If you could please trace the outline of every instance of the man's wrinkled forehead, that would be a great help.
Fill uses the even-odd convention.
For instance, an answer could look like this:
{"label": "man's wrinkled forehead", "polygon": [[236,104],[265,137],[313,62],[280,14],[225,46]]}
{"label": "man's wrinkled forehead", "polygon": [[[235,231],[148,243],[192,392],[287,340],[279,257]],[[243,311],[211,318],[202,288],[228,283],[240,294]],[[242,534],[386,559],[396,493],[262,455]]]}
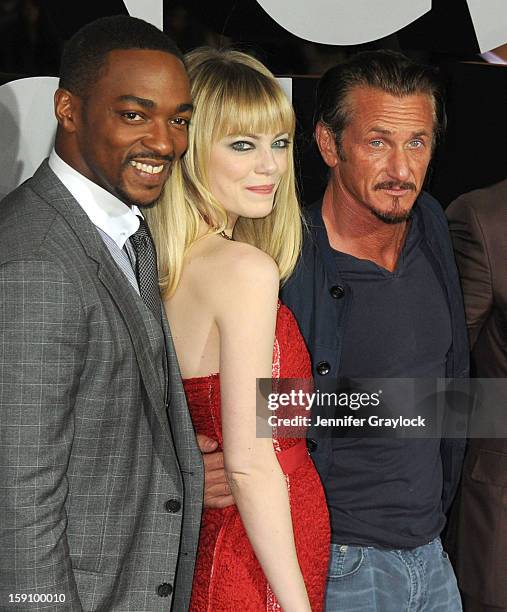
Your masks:
{"label": "man's wrinkled forehead", "polygon": [[[396,95],[382,89],[369,86],[356,85],[350,88],[345,97],[343,106],[345,110],[346,120],[346,125],[359,116],[363,119],[371,109],[388,112],[390,103],[395,105],[401,102],[405,108],[410,111],[416,122],[425,122],[429,121],[431,124],[431,135],[433,136],[436,128],[437,122],[436,102],[434,97],[426,92],[416,92],[404,95]],[[428,117],[428,109],[430,113]]]}

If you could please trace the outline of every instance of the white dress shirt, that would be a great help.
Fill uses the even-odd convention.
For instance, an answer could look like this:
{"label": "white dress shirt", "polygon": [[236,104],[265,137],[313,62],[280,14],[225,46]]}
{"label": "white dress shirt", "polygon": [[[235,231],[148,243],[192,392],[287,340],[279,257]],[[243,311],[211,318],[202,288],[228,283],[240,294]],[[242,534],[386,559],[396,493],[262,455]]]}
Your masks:
{"label": "white dress shirt", "polygon": [[137,206],[129,207],[118,198],[81,174],[61,159],[53,148],[49,158],[49,166],[74,197],[95,226],[99,228],[114,240],[121,250],[127,239],[136,232],[139,227],[139,219],[142,215]]}
{"label": "white dress shirt", "polygon": [[51,169],[72,195],[97,229],[112,257],[137,292],[139,294],[138,284],[133,269],[135,265],[135,253],[128,239],[136,232],[140,224],[139,217],[144,218],[136,205],[130,207],[115,196],[87,178],[63,161],[53,148],[48,162]]}

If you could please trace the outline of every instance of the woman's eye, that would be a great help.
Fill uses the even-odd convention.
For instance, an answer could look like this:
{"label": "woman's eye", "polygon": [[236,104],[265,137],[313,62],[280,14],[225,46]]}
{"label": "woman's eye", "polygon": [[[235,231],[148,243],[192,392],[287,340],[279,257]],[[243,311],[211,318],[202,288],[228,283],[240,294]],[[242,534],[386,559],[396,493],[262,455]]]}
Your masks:
{"label": "woman's eye", "polygon": [[287,138],[281,138],[272,143],[272,147],[275,148],[284,149],[288,147],[291,141]]}
{"label": "woman's eye", "polygon": [[245,151],[253,149],[254,147],[253,143],[246,141],[238,141],[234,142],[230,145],[233,150],[238,151]]}

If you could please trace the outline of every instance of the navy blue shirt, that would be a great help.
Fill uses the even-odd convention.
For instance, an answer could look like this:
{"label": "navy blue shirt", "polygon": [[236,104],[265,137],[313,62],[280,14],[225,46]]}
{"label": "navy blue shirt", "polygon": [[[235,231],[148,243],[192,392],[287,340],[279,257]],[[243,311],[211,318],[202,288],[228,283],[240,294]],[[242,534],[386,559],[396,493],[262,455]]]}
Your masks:
{"label": "navy blue shirt", "polygon": [[351,255],[334,251],[334,257],[342,278],[348,287],[350,298],[349,315],[343,337],[342,355],[338,375],[347,377],[418,378],[445,377],[447,353],[452,343],[450,314],[444,292],[426,255],[421,247],[422,239],[419,222],[416,216],[412,221],[395,269],[391,272],[369,260],[359,259]]}
{"label": "navy blue shirt", "polygon": [[[317,389],[326,390],[327,379],[336,378],[353,364],[354,356],[347,347],[349,324],[354,326],[353,303],[353,287],[348,285],[352,278],[344,278],[334,250],[330,247],[319,202],[305,209],[309,231],[305,238],[302,255],[293,275],[282,289],[281,298],[295,314],[312,359],[314,379]],[[442,344],[431,367],[438,373],[443,366],[446,377],[463,377],[468,375],[468,344],[461,290],[446,220],[441,207],[430,195],[422,193],[414,206],[414,219],[420,235],[418,246],[430,268],[425,268],[427,276],[438,283],[438,287],[447,308],[447,316],[441,309],[442,303],[435,303],[434,307],[443,315],[443,326],[448,320],[451,336],[442,339],[449,348],[442,364]],[[365,522],[358,517],[353,531],[370,544],[392,548],[411,548],[421,544],[429,536],[414,532],[405,517],[406,509],[402,503],[388,518],[390,525],[379,532],[374,539],[367,535],[368,527],[376,523],[374,517],[382,515],[386,500],[363,489],[365,479],[376,477],[367,456],[366,464],[339,461],[352,475],[350,482],[369,508],[369,520]],[[445,512],[449,509],[459,481],[466,442],[464,438],[450,438],[439,441],[440,455],[433,453],[433,464],[427,465],[425,474],[436,474],[441,497],[438,506]],[[325,487],[331,512],[334,506],[340,507],[340,475],[334,463],[334,457],[344,439],[318,439],[312,455]],[[412,471],[400,484],[404,492],[413,492],[409,501],[410,506],[417,495],[419,475]],[[427,502],[421,500],[422,523],[428,516],[428,525],[434,521],[433,511],[426,512]],[[379,447],[375,451],[378,462],[388,465],[390,461]],[[426,319],[435,325],[435,312],[427,311]],[[387,375],[383,370],[375,373],[380,376],[392,376],[393,369]],[[428,527],[424,532],[431,533],[434,527]],[[370,299],[376,304],[378,295]],[[427,500],[433,500],[434,496],[431,492]],[[355,443],[361,446],[362,438]],[[406,247],[411,246],[407,238]],[[346,496],[344,491],[345,512]]]}
{"label": "navy blue shirt", "polygon": [[[339,375],[348,378],[445,378],[447,354],[452,341],[450,315],[445,295],[421,246],[420,224],[416,216],[411,224],[395,270],[391,272],[371,261],[357,258],[349,254],[334,252],[335,260],[350,293],[350,309],[344,336]],[[339,438],[333,446],[333,476],[324,483],[330,512],[333,541],[342,544],[372,545],[393,547],[402,545],[399,534],[406,534],[423,545],[439,535],[446,521],[441,505],[442,471],[439,439],[407,439]]]}

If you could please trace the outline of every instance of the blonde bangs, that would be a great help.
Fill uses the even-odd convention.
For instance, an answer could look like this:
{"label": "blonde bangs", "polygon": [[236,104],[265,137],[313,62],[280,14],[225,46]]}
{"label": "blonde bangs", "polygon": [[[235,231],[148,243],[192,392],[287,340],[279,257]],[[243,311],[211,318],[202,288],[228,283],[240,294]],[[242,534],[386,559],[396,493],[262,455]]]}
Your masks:
{"label": "blonde bangs", "polygon": [[277,134],[288,133],[292,138],[295,127],[295,123],[293,109],[285,95],[273,87],[273,83],[266,78],[266,82],[261,84],[255,81],[243,83],[241,88],[234,87],[234,92],[228,92],[224,86],[218,106],[221,110],[215,121],[215,128],[212,135],[212,140],[215,141],[227,136],[261,133],[266,134],[272,133]]}
{"label": "blonde bangs", "polygon": [[190,78],[194,110],[189,130],[188,147],[184,157],[175,164],[174,170],[168,181],[159,205],[147,213],[153,231],[159,257],[159,270],[161,274],[161,288],[164,295],[169,296],[176,290],[181,274],[185,253],[198,236],[199,220],[204,218],[210,226],[210,231],[221,232],[227,225],[227,213],[209,190],[208,167],[213,143],[226,136],[256,134],[288,134],[290,143],[288,148],[289,166],[278,187],[272,213],[263,219],[238,218],[234,231],[234,239],[249,243],[269,254],[278,265],[282,282],[291,274],[300,253],[302,236],[300,207],[297,200],[293,159],[293,140],[295,128],[295,116],[291,103],[270,71],[256,59],[238,51],[219,51],[207,48],[199,48],[186,55],[185,62]]}

